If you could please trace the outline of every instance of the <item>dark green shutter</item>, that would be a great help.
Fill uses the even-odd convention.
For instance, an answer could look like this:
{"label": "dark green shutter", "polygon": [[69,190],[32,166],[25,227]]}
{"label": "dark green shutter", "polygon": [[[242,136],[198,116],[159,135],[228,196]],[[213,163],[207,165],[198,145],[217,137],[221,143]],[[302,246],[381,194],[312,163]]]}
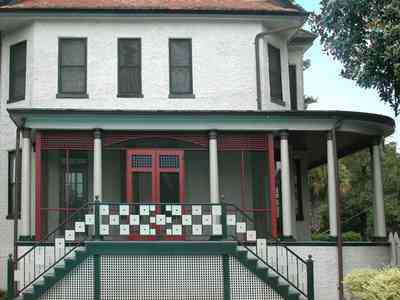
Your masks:
{"label": "dark green shutter", "polygon": [[269,71],[270,85],[270,94],[272,102],[283,102],[282,83],[282,78],[281,71],[282,73],[281,62],[281,54],[280,49],[268,44]]}

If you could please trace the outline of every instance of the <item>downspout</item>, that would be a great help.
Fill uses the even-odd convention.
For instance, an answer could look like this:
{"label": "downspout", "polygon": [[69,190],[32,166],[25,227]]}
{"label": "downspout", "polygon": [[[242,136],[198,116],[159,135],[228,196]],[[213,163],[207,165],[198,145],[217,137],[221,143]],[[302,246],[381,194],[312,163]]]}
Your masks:
{"label": "downspout", "polygon": [[257,97],[256,102],[257,100],[257,110],[261,110],[262,107],[261,102],[261,85],[260,64],[260,43],[261,39],[269,35],[283,32],[296,29],[297,30],[302,27],[305,23],[307,19],[305,19],[303,23],[299,26],[296,26],[284,27],[272,30],[262,32],[258,33],[255,37],[255,43],[256,75]]}
{"label": "downspout", "polygon": [[338,283],[339,299],[344,300],[344,290],[343,281],[344,277],[343,264],[343,242],[341,220],[341,201],[340,186],[339,165],[337,151],[337,144],[336,133],[338,129],[342,126],[343,119],[338,119],[335,123],[331,130],[332,136],[332,141],[335,155],[334,156],[335,179],[336,183],[336,212],[337,234],[337,246],[338,268]]}

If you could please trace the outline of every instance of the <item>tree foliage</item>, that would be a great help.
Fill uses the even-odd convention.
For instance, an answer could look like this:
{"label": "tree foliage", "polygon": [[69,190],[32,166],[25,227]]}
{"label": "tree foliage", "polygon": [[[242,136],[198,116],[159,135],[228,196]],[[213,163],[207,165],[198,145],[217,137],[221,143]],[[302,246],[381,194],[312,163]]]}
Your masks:
{"label": "tree foliage", "polygon": [[336,59],[343,63],[342,76],[349,79],[355,80],[358,85],[364,88],[373,88],[377,90],[382,101],[389,104],[397,116],[400,112],[400,0],[320,0],[321,13],[312,16],[312,27],[320,36],[325,51]]}
{"label": "tree foliage", "polygon": [[[340,188],[342,203],[342,213],[343,231],[353,231],[372,235],[372,223],[373,191],[371,161],[371,156],[368,150],[364,150],[339,160]],[[384,146],[382,164],[386,221],[389,231],[400,231],[400,154],[396,152],[396,143],[391,143]],[[310,184],[313,203],[313,210],[318,212],[312,214],[320,217],[313,220],[313,230],[319,232],[324,232],[329,229],[327,183],[326,167],[322,166],[314,169],[310,173]]]}

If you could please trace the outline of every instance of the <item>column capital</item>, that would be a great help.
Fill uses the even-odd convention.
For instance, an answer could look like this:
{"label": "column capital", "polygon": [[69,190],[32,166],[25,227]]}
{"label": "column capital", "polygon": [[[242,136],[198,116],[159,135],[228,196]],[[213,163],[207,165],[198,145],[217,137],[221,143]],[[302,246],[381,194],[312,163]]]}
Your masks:
{"label": "column capital", "polygon": [[213,130],[209,131],[209,139],[217,139],[218,134],[216,130]]}
{"label": "column capital", "polygon": [[379,136],[376,136],[373,140],[373,146],[380,146],[380,145],[382,142],[383,137]]}
{"label": "column capital", "polygon": [[98,129],[94,129],[94,138],[97,139],[101,139],[102,137],[102,130],[97,128]]}
{"label": "column capital", "polygon": [[29,128],[22,128],[22,137],[25,138],[30,138],[31,136],[31,129]]}
{"label": "column capital", "polygon": [[327,134],[327,140],[332,140],[333,138],[333,136],[332,131],[328,131]]}
{"label": "column capital", "polygon": [[281,139],[288,139],[289,135],[289,132],[285,130],[281,131],[280,130],[280,135]]}

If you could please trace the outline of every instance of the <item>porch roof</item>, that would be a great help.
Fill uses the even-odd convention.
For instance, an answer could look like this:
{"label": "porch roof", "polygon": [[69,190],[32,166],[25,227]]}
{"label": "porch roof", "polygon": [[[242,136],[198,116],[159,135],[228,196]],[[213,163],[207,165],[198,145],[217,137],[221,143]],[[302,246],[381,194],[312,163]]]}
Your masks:
{"label": "porch roof", "polygon": [[310,155],[310,167],[318,165],[326,160],[325,145],[326,133],[339,123],[338,134],[338,150],[339,156],[344,156],[372,145],[376,137],[385,137],[391,135],[395,129],[395,123],[392,118],[376,114],[342,111],[192,111],[177,110],[173,111],[157,110],[152,111],[136,110],[89,110],[67,109],[14,108],[7,109],[11,118],[17,126],[34,129],[51,130],[91,130],[95,129],[110,130],[153,131],[205,131],[209,130],[230,131],[258,131],[273,132],[287,130],[291,132],[291,143],[295,149],[307,151]]}
{"label": "porch roof", "polygon": [[366,113],[345,111],[234,111],[156,110],[98,110],[64,109],[18,108],[7,109],[15,125],[35,129],[63,129],[86,130],[90,129],[119,130],[157,130],[161,131],[178,130],[190,131],[199,130],[255,131],[278,131],[282,130],[299,131],[328,131],[340,120],[341,126],[338,131],[345,132],[354,132],[374,136],[387,136],[393,134],[395,127],[394,119],[382,115]]}

